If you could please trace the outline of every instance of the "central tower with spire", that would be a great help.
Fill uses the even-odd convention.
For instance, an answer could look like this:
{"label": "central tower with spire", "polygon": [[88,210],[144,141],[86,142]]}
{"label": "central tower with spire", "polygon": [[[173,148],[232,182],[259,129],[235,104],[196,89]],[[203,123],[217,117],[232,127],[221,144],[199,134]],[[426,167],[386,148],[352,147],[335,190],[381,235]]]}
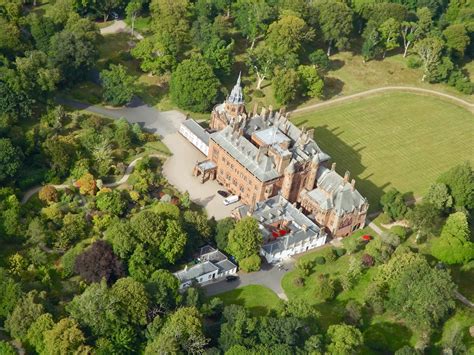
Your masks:
{"label": "central tower with spire", "polygon": [[239,116],[246,114],[245,107],[244,97],[242,88],[241,83],[241,74],[240,72],[236,82],[230,94],[227,98],[224,103],[216,106],[212,113],[211,122],[210,127],[215,130],[220,130],[224,128],[232,121]]}

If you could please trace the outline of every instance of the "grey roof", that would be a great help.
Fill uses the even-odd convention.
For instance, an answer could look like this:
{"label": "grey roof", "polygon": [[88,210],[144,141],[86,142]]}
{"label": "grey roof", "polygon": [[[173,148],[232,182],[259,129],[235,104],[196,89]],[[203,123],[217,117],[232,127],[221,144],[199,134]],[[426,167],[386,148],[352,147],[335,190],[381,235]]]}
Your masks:
{"label": "grey roof", "polygon": [[284,142],[291,141],[289,137],[288,137],[284,134],[278,129],[277,130],[277,126],[273,126],[268,128],[257,131],[255,134],[256,137],[266,144],[270,145],[273,144],[279,144]]}
{"label": "grey roof", "polygon": [[198,163],[198,166],[204,171],[213,169],[217,167],[215,163],[210,160],[205,160],[203,161]]}
{"label": "grey roof", "polygon": [[219,268],[210,261],[206,261],[193,266],[186,270],[182,270],[175,273],[174,274],[179,280],[181,283],[193,280],[203,275],[219,270]]}
{"label": "grey roof", "polygon": [[244,104],[244,100],[243,93],[241,85],[241,75],[240,72],[237,81],[232,90],[227,100],[227,102],[228,102],[232,104],[237,104],[239,105]]}
{"label": "grey roof", "polygon": [[256,177],[262,182],[272,180],[279,177],[280,175],[276,170],[273,158],[263,154],[258,155],[259,149],[243,136],[239,135],[238,132],[233,132],[232,126],[228,126],[220,131],[211,134],[211,138]]}
{"label": "grey roof", "polygon": [[[267,253],[274,254],[286,249],[290,248],[296,244],[324,236],[324,234],[316,224],[290,203],[282,195],[277,195],[262,202],[258,202],[255,206],[252,216],[259,222],[259,226],[266,242],[263,248]],[[283,221],[287,222],[288,234],[274,240],[269,229],[272,224],[279,221]],[[246,215],[249,210],[248,206],[242,206],[238,208],[238,213],[242,216]]]}
{"label": "grey roof", "polygon": [[202,141],[206,144],[208,144],[210,136],[208,132],[193,119],[187,119],[181,124],[183,125],[187,128]]}
{"label": "grey roof", "polygon": [[216,263],[216,264],[220,271],[222,272],[226,272],[237,268],[237,266],[229,260],[227,259],[226,259]]}
{"label": "grey roof", "polygon": [[319,167],[317,179],[317,187],[307,193],[309,197],[315,201],[321,209],[326,210],[335,209],[338,215],[340,215],[351,212],[368,202],[357,190],[352,188],[351,184],[347,182],[336,172],[325,167]]}

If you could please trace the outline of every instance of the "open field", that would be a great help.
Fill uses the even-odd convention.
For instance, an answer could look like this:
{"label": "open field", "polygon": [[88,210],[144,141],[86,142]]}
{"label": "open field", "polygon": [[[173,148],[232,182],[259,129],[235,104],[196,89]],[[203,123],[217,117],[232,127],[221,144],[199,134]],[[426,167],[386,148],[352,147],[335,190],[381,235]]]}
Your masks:
{"label": "open field", "polygon": [[338,165],[336,169],[342,174],[348,169],[356,180],[356,186],[369,200],[371,211],[377,210],[380,198],[384,191],[393,186],[404,193],[412,193],[416,196],[422,195],[441,173],[453,166],[466,160],[473,160],[474,117],[469,111],[452,103],[431,97],[405,93],[392,93],[368,97],[356,101],[318,109],[310,113],[295,115],[293,121],[297,124],[315,128],[314,138],[323,150],[327,152]]}
{"label": "open field", "polygon": [[258,285],[250,285],[244,287],[235,289],[231,291],[215,296],[222,300],[225,305],[234,304],[242,305],[243,306],[250,310],[253,315],[267,315],[273,310],[277,310],[282,302],[275,293],[266,287]]}

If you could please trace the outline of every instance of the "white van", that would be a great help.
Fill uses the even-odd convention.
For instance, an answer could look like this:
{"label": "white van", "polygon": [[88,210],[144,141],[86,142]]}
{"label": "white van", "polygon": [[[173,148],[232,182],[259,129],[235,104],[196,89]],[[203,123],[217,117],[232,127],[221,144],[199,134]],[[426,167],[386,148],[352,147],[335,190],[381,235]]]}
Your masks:
{"label": "white van", "polygon": [[226,206],[234,203],[240,200],[240,197],[237,195],[232,195],[226,198],[225,198],[223,202]]}

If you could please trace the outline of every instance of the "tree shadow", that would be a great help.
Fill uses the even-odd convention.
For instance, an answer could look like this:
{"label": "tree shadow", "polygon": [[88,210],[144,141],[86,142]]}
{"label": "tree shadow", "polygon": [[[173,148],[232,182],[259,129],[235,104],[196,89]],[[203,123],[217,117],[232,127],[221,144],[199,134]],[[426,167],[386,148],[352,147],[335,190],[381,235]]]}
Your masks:
{"label": "tree shadow", "polygon": [[325,82],[324,88],[323,95],[325,99],[329,99],[334,97],[340,95],[342,91],[344,86],[344,82],[337,78],[328,76],[324,78],[324,84]]}
{"label": "tree shadow", "polygon": [[409,341],[413,333],[409,328],[399,323],[382,322],[380,323],[376,323],[370,326],[364,333],[364,341],[367,347],[383,354],[390,354],[406,345],[410,345]]}
{"label": "tree shadow", "polygon": [[336,59],[331,59],[330,62],[329,66],[329,70],[334,71],[340,69],[345,65],[345,61],[344,60]]}

